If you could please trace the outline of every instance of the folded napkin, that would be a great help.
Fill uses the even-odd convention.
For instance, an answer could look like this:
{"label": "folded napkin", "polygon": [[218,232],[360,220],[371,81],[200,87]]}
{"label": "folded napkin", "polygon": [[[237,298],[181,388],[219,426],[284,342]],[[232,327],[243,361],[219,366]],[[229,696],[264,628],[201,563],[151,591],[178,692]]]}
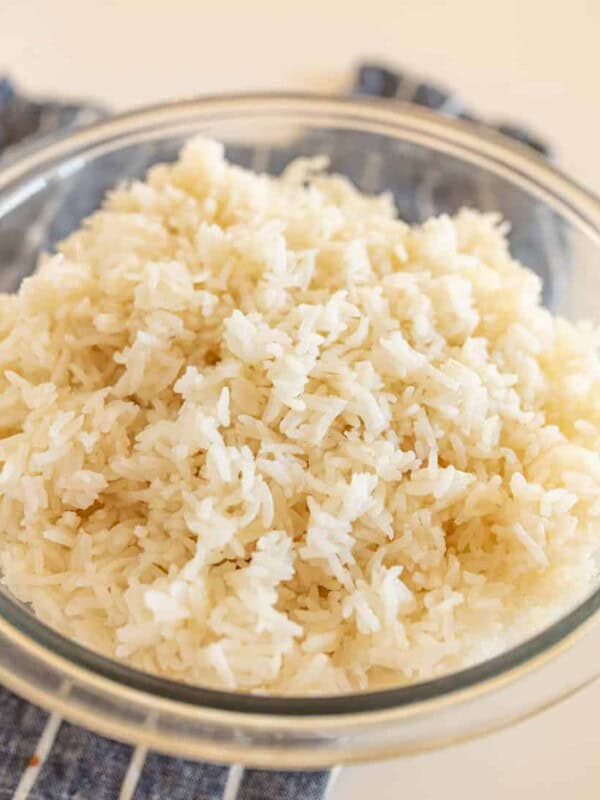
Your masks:
{"label": "folded napkin", "polygon": [[[298,772],[257,770],[203,763],[169,757],[110,740],[77,727],[24,701],[0,686],[0,800],[206,800],[323,800],[330,791],[335,772],[325,770]],[[108,112],[100,106],[52,101],[35,101],[22,96],[8,79],[0,77],[0,167],[60,134],[103,118]],[[454,94],[406,74],[373,63],[358,67],[351,94],[405,100],[434,110],[439,113],[481,124]],[[460,206],[461,192],[472,201],[481,190],[481,209],[496,205],[500,209],[518,200],[499,194],[490,200],[489,189],[475,172],[469,186],[442,177],[433,164],[426,163],[402,184],[411,188],[395,197],[402,217],[415,222],[421,214],[414,197],[431,208],[454,210]],[[518,255],[543,275],[546,302],[551,302],[557,259],[564,263],[565,246],[557,219],[542,206],[535,214],[528,205],[522,216],[515,214],[511,244]],[[92,211],[99,201],[97,185],[88,197],[80,186],[78,198],[68,197],[61,207],[56,207],[37,240],[38,249],[48,247],[75,227],[82,216]],[[25,258],[23,247],[3,235],[0,227],[0,289],[14,288],[13,276],[22,277],[24,265],[14,261]],[[502,121],[490,126],[547,156],[548,146],[528,131]],[[265,169],[275,170],[301,150],[299,141],[262,156]],[[396,156],[390,167],[390,179],[393,183],[393,170],[402,168]],[[252,161],[250,152],[240,153],[240,162]],[[335,146],[343,161],[343,142]]]}

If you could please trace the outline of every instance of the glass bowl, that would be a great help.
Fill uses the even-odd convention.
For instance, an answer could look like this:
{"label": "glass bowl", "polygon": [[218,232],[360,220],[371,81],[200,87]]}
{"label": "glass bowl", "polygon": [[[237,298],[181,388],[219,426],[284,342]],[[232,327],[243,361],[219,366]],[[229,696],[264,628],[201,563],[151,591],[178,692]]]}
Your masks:
{"label": "glass bowl", "polygon": [[[511,242],[514,253],[543,276],[545,303],[567,317],[600,321],[600,202],[527,149],[501,137],[400,103],[301,96],[253,95],[190,100],[125,114],[58,140],[0,169],[0,289],[12,292],[33,269],[37,255],[73,230],[99,203],[105,191],[123,178],[140,177],[153,162],[173,160],[185,138],[200,132],[225,142],[230,160],[277,174],[294,155],[329,154],[333,170],[349,175],[364,191],[392,190],[402,217],[412,222],[466,205],[500,212],[512,223]],[[145,674],[99,655],[67,639],[39,622],[27,608],[0,590],[0,681],[27,699],[104,735],[182,756],[272,767],[306,768],[410,753],[451,743],[504,726],[540,710],[591,682],[600,670],[599,583],[582,603],[538,634],[488,661],[445,677],[405,687],[334,697],[270,697],[221,691],[185,685]]]}

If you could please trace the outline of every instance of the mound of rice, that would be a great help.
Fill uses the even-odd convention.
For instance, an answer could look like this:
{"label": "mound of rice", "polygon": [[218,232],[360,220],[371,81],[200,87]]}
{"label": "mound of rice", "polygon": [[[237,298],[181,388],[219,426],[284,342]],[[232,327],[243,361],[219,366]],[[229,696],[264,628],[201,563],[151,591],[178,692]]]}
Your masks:
{"label": "mound of rice", "polygon": [[185,147],[177,164],[153,167],[146,180],[120,188],[24,282],[17,295],[0,295],[0,568],[5,586],[47,623],[79,642],[145,670],[179,680],[234,689],[296,694],[342,692],[429,678],[488,657],[543,625],[590,590],[600,538],[600,365],[595,331],[554,317],[540,306],[540,280],[508,255],[505,227],[497,217],[466,211],[412,228],[397,219],[389,196],[365,197],[341,177],[322,175],[323,159],[294,162],[278,180],[227,164],[219,144],[196,138]]}

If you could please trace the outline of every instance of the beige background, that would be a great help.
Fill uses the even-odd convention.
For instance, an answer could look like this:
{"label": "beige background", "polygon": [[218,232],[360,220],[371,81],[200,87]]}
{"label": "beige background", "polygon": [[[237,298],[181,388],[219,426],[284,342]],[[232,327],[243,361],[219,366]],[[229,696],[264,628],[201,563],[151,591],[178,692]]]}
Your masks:
{"label": "beige background", "polygon": [[[305,0],[296,3],[283,0],[215,0],[208,2],[185,0],[79,0],[0,0],[0,71],[7,70],[29,91],[97,98],[118,109],[182,95],[235,90],[285,88],[332,91],[346,87],[351,66],[363,56],[383,57],[456,87],[473,107],[488,114],[523,120],[546,134],[557,146],[561,165],[579,180],[600,193],[600,0],[394,0]],[[553,710],[505,732],[445,751],[400,761],[343,770],[330,800],[379,800],[449,798],[499,800],[543,797],[547,800],[596,800],[600,795],[600,686],[593,687]]]}
{"label": "beige background", "polygon": [[102,98],[117,109],[181,95],[247,89],[288,88],[334,90],[346,85],[350,66],[363,56],[384,56],[459,88],[466,99],[483,112],[526,120],[548,134],[559,148],[563,166],[600,192],[600,161],[597,150],[600,128],[600,95],[598,87],[600,60],[600,0],[381,0],[304,0],[295,3],[284,0],[111,0],[0,0],[0,68],[7,67],[28,89]]}

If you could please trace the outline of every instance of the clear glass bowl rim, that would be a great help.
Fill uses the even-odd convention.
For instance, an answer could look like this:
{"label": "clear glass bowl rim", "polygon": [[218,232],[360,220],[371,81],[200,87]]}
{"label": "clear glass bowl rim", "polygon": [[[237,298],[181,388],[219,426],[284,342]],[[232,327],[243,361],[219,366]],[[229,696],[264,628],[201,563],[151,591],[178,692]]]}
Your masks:
{"label": "clear glass bowl rim", "polygon": [[[56,140],[4,167],[0,162],[0,217],[38,188],[46,176],[58,168],[70,172],[70,168],[116,144],[134,143],[162,129],[171,130],[177,125],[190,127],[226,121],[265,117],[292,124],[330,126],[375,133],[430,146],[483,167],[536,193],[600,247],[600,199],[527,148],[487,129],[456,121],[400,101],[329,97],[322,95],[275,93],[248,93],[191,98],[153,106],[118,115]],[[268,696],[226,691],[185,684],[147,674],[89,650],[48,627],[0,592],[0,636],[43,666],[54,668],[91,688],[101,683],[106,691],[127,689],[179,711],[211,710],[253,717],[317,717],[322,721],[348,715],[364,718],[384,712],[416,712],[437,702],[459,701],[468,696],[475,696],[523,676],[573,643],[586,628],[600,618],[600,586],[576,608],[531,638],[475,666],[428,681],[388,689],[333,696]],[[14,192],[15,187],[30,181],[30,191]]]}

